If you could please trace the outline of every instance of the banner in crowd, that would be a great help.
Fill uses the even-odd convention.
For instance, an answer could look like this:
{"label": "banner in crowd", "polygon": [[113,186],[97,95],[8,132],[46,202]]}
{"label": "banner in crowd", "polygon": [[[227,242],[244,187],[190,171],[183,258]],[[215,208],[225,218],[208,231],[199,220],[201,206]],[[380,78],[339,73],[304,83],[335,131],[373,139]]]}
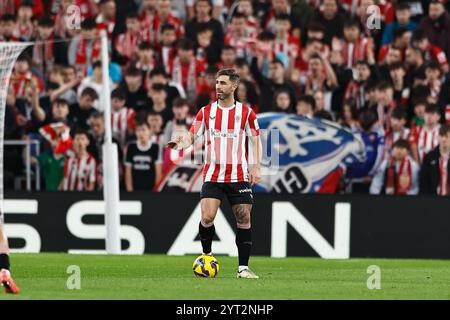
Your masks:
{"label": "banner in crowd", "polygon": [[[350,166],[356,163],[364,161],[364,144],[361,139],[342,126],[325,120],[313,119],[301,116],[276,113],[266,113],[258,115],[263,151],[261,183],[253,188],[255,192],[287,193],[333,193],[343,172]],[[200,191],[202,183],[201,162],[190,161],[192,155],[187,155],[188,161],[182,161],[170,169],[157,187],[157,191],[195,192]],[[197,147],[196,152],[202,152]]]}
{"label": "banner in crowd", "polygon": [[[369,257],[376,258],[417,258],[450,259],[450,228],[449,199],[442,197],[414,196],[374,196],[366,195],[348,196],[308,194],[287,195],[259,193],[255,195],[252,223],[253,254],[273,257],[304,256],[341,259]],[[106,230],[104,223],[105,208],[101,193],[54,192],[30,193],[8,193],[4,202],[6,230],[13,251],[33,252],[105,253]],[[200,254],[201,244],[198,235],[198,226],[200,215],[199,195],[191,193],[136,193],[122,193],[120,205],[122,249],[125,254],[157,253],[173,255]],[[236,221],[229,205],[222,205],[215,220],[216,236],[212,247],[216,254],[237,255],[235,240]]]}

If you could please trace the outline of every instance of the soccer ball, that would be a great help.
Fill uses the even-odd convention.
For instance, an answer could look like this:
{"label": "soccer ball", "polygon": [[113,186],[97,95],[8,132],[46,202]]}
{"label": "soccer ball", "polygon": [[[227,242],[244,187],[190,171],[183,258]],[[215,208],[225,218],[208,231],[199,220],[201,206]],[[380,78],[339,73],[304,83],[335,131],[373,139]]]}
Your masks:
{"label": "soccer ball", "polygon": [[217,259],[210,255],[200,255],[200,256],[196,258],[193,264],[193,271],[196,277],[201,277],[212,278],[216,277],[216,276],[219,271],[219,263]]}

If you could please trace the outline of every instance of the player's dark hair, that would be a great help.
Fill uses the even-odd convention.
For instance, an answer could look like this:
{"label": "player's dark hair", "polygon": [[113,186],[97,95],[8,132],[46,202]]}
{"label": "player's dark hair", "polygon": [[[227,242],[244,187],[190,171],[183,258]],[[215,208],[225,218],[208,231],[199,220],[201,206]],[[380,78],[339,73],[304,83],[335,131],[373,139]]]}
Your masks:
{"label": "player's dark hair", "polygon": [[239,83],[240,82],[240,78],[239,76],[234,69],[230,68],[226,68],[228,69],[222,69],[217,72],[216,78],[218,78],[220,76],[228,76],[231,82],[235,83]]}

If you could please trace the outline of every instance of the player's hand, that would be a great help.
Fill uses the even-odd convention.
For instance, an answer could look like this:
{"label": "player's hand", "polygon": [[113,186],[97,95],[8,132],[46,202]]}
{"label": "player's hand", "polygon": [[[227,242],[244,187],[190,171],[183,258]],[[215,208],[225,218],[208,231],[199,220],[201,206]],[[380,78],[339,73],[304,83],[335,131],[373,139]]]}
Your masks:
{"label": "player's hand", "polygon": [[249,182],[251,186],[253,186],[257,184],[261,181],[260,168],[260,166],[258,165],[253,165],[250,171],[249,176]]}
{"label": "player's hand", "polygon": [[170,141],[166,144],[166,146],[172,149],[178,150],[183,149],[185,149],[190,146],[189,136],[179,135],[174,139]]}

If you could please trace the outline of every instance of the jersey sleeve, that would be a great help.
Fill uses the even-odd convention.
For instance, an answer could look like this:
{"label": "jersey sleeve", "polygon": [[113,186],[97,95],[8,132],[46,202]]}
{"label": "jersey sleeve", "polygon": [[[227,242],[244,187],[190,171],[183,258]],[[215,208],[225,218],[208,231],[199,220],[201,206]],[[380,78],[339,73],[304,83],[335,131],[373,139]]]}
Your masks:
{"label": "jersey sleeve", "polygon": [[197,114],[191,126],[189,131],[195,136],[193,137],[199,137],[203,135],[205,128],[204,109],[203,107]]}
{"label": "jersey sleeve", "polygon": [[255,112],[251,109],[249,110],[249,114],[246,125],[245,126],[246,135],[249,136],[259,136],[260,134],[260,130],[259,126]]}

